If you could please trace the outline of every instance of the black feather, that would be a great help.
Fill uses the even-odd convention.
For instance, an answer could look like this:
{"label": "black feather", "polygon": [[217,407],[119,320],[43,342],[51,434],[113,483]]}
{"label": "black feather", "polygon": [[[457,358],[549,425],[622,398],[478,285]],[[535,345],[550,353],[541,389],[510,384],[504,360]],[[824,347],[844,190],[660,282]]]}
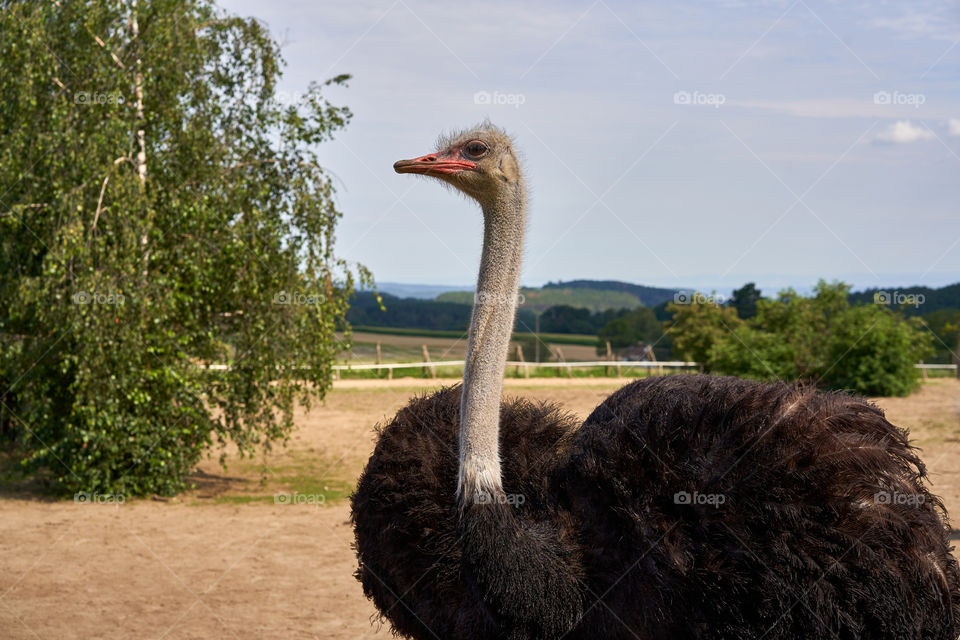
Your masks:
{"label": "black feather", "polygon": [[956,640],[960,634],[960,572],[948,544],[948,525],[941,501],[926,489],[924,467],[906,435],[863,398],[819,392],[796,385],[704,376],[670,376],[637,381],[612,394],[580,427],[572,417],[554,407],[521,400],[503,404],[500,433],[505,492],[525,497],[522,504],[473,505],[461,517],[456,500],[459,386],[413,400],[383,431],[351,502],[361,580],[365,591],[398,635],[414,638],[596,639],[813,640]]}

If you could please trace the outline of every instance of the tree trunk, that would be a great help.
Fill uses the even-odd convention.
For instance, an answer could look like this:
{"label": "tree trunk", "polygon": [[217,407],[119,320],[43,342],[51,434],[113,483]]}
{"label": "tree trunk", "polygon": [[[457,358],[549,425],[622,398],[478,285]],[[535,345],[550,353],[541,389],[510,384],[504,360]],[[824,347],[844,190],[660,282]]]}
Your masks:
{"label": "tree trunk", "polygon": [[[137,0],[132,0],[130,15],[130,25],[132,45],[136,48],[137,54],[134,73],[134,85],[136,101],[136,116],[137,128],[136,135],[138,146],[136,161],[137,171],[141,187],[141,191],[145,192],[145,185],[147,172],[144,121],[145,123],[142,63],[140,56],[139,29],[137,14]],[[144,230],[140,239],[140,247],[143,258],[143,275],[147,278],[150,253],[148,243],[150,219],[144,221]]]}

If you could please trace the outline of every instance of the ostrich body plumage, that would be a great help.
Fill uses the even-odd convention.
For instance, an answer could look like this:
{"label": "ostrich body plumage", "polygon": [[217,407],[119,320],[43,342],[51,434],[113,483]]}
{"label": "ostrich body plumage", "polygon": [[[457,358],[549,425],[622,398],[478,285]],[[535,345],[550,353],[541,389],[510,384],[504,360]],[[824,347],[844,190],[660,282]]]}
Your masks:
{"label": "ostrich body plumage", "polygon": [[[942,504],[925,486],[923,465],[901,431],[886,420],[880,410],[859,397],[811,391],[795,385],[706,376],[667,376],[628,384],[601,404],[582,425],[557,407],[520,400],[503,403],[500,434],[506,492],[524,500],[478,507],[487,511],[474,531],[464,531],[456,496],[459,386],[415,400],[384,427],[352,501],[361,580],[365,592],[397,632],[410,638],[496,638],[772,640],[955,640],[960,632],[960,574],[950,551]],[[475,576],[484,553],[502,556],[479,582]],[[487,525],[505,514],[512,520],[508,529]]]}

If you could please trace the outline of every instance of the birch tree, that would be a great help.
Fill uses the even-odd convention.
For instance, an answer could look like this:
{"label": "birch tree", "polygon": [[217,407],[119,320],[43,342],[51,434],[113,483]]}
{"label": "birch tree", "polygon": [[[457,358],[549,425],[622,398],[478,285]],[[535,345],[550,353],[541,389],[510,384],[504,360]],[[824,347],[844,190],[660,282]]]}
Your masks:
{"label": "birch tree", "polygon": [[37,474],[64,492],[176,493],[203,454],[232,441],[246,455],[284,440],[291,431],[293,405],[321,396],[330,385],[333,359],[350,337],[343,317],[356,282],[370,283],[367,270],[338,258],[333,249],[339,215],[329,174],[318,162],[317,149],[350,121],[349,109],[329,103],[324,93],[347,82],[344,75],[305,88],[298,101],[281,100],[277,91],[282,65],[278,47],[260,22],[228,15],[206,0],[60,0],[53,2],[0,0],[0,444],[24,474]]}

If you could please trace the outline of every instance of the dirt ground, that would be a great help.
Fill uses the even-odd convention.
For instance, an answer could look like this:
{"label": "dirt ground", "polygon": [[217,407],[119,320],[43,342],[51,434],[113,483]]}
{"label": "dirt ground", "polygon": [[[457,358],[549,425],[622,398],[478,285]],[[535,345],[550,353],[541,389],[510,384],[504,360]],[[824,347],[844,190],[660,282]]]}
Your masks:
{"label": "dirt ground", "polygon": [[[287,448],[259,461],[231,461],[226,472],[214,461],[205,462],[194,479],[198,487],[178,499],[113,502],[51,502],[33,495],[6,493],[0,501],[0,639],[118,638],[304,638],[333,640],[391,638],[389,631],[373,622],[374,612],[352,575],[354,564],[346,498],[373,445],[372,425],[390,416],[413,395],[445,381],[400,379],[391,381],[353,380],[340,381],[324,403],[299,416],[299,427]],[[960,514],[960,382],[950,379],[931,380],[910,398],[877,400],[894,423],[910,428],[916,443],[922,446],[934,488],[954,514]],[[583,417],[620,383],[601,379],[550,379],[541,381],[507,380],[507,393],[558,401]],[[295,497],[278,505],[276,494]]]}

